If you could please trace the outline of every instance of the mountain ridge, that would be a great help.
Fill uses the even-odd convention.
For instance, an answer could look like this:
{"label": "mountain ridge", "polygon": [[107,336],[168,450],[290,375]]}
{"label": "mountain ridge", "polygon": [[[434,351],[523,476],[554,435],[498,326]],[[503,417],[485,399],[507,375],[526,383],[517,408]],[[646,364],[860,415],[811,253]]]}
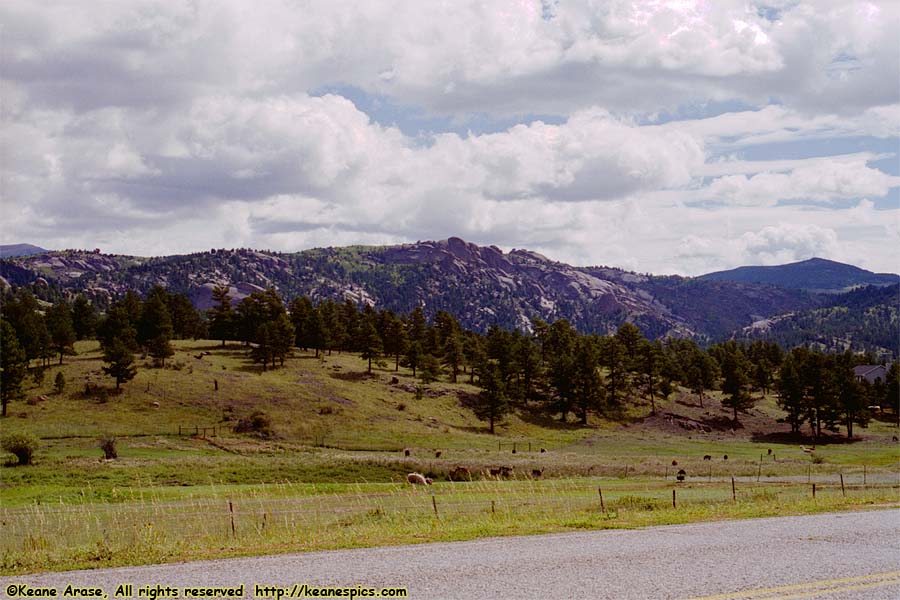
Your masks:
{"label": "mountain ridge", "polygon": [[354,246],[319,248],[292,253],[242,249],[217,249],[191,254],[148,258],[69,250],[0,261],[0,274],[12,284],[54,287],[65,293],[84,292],[101,307],[129,288],[144,293],[156,284],[187,295],[200,310],[211,306],[213,287],[228,286],[233,301],[272,286],[287,300],[304,294],[316,301],[327,299],[371,304],[403,314],[420,305],[430,317],[442,309],[454,314],[465,327],[482,331],[493,325],[530,331],[533,318],[550,321],[566,318],[580,331],[607,334],[626,322],[635,323],[648,338],[685,337],[709,340],[724,339],[762,319],[819,308],[827,304],[826,300],[805,290],[700,277],[658,276],[604,266],[578,267],[555,261],[530,250],[515,249],[505,253],[495,246],[481,246],[456,238],[387,246]]}
{"label": "mountain ridge", "polygon": [[876,273],[851,265],[817,257],[783,265],[765,266],[743,266],[728,270],[713,272],[698,276],[699,279],[732,281],[747,283],[761,283],[796,289],[802,289],[817,292],[843,292],[858,286],[871,285],[891,285],[900,282],[900,275],[889,273]]}

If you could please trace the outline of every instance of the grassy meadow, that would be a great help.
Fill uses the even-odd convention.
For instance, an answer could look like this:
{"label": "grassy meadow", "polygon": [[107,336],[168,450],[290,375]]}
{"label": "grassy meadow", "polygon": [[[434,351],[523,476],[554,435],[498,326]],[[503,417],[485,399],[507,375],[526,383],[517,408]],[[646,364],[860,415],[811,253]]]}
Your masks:
{"label": "grassy meadow", "polygon": [[[649,402],[638,403],[617,423],[596,418],[586,427],[553,419],[534,409],[511,415],[492,436],[464,404],[478,389],[466,383],[435,382],[416,393],[417,382],[406,368],[395,372],[391,361],[366,375],[364,362],[354,355],[315,356],[299,351],[280,369],[265,372],[249,361],[239,344],[181,340],[165,368],[152,368],[142,359],[137,376],[114,394],[96,342],[80,342],[63,366],[48,366],[40,384],[29,382],[25,400],[11,403],[2,434],[26,432],[41,438],[33,465],[0,467],[0,574],[9,574],[306,550],[467,539],[486,536],[625,527],[899,505],[900,469],[896,427],[876,420],[857,432],[857,442],[820,444],[811,455],[785,436],[773,398],[762,398],[737,430],[723,424],[727,415],[713,392],[703,402],[681,390],[658,404],[659,416],[649,417]],[[234,433],[235,425],[259,409],[268,415],[273,436]],[[116,436],[119,458],[105,461],[97,441],[100,436]],[[434,477],[436,485],[423,490],[404,483],[410,470]],[[679,416],[716,425],[706,432],[679,426]],[[465,481],[448,482],[449,470],[464,465],[473,475]],[[482,473],[501,466],[509,467],[511,475],[502,481]],[[53,391],[54,377],[61,370],[67,383],[62,394]],[[86,384],[105,386],[108,392],[86,391]],[[674,481],[678,469],[687,471],[686,482]]]}

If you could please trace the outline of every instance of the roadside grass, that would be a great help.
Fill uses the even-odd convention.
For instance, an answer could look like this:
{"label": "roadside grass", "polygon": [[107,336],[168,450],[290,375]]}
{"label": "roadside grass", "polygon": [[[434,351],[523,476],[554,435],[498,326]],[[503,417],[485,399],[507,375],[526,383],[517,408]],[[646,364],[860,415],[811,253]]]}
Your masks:
{"label": "roadside grass", "polygon": [[[257,486],[215,485],[187,488],[175,495],[167,488],[130,488],[118,502],[96,500],[90,503],[53,503],[1,510],[3,535],[0,544],[0,574],[11,575],[42,571],[119,566],[261,554],[471,539],[482,537],[560,532],[584,529],[630,528],[714,520],[800,514],[900,504],[898,485],[854,486],[842,493],[839,485],[822,486],[813,500],[810,486],[793,483],[740,483],[733,501],[730,482],[676,484],[670,481],[581,479],[477,481],[436,484],[433,488],[416,488],[403,484],[330,484],[288,483]],[[672,507],[672,489],[677,494],[676,507]],[[603,511],[598,486],[603,490]]]}
{"label": "roadside grass", "polygon": [[[0,574],[9,574],[336,548],[470,539],[485,536],[628,527],[898,505],[900,464],[895,426],[875,420],[853,444],[836,439],[806,454],[797,443],[782,443],[773,420],[781,415],[770,396],[760,399],[741,431],[686,432],[644,423],[650,404],[637,402],[620,422],[591,418],[590,426],[564,424],[538,412],[523,411],[507,419],[493,436],[462,402],[478,389],[466,383],[431,383],[417,400],[411,372],[379,366],[370,377],[357,355],[314,356],[300,351],[281,369],[265,372],[249,362],[241,346],[207,341],[178,341],[165,369],[140,368],[137,377],[114,395],[96,342],[78,342],[78,355],[47,369],[43,384],[27,389],[28,402],[13,402],[2,433],[30,432],[42,439],[31,467],[0,466]],[[723,415],[716,392],[708,394],[703,408],[681,390],[656,408],[700,420]],[[235,423],[258,409],[268,414],[276,435],[270,438],[233,433]],[[116,436],[120,458],[105,461],[97,441],[100,436]],[[428,490],[409,487],[404,477],[413,470],[434,478],[437,484]],[[451,470],[462,465],[471,471],[473,481],[447,482]],[[482,474],[503,465],[511,470],[510,480],[498,481]],[[51,391],[56,371],[63,371],[68,386],[62,395]],[[105,394],[84,391],[88,383],[106,388]],[[673,481],[680,468],[687,472],[686,484]],[[602,487],[606,511],[601,511],[597,487]],[[731,477],[736,479],[737,501],[731,498]],[[819,486],[815,502],[811,497],[811,483]],[[676,488],[677,508],[671,506],[671,491]]]}

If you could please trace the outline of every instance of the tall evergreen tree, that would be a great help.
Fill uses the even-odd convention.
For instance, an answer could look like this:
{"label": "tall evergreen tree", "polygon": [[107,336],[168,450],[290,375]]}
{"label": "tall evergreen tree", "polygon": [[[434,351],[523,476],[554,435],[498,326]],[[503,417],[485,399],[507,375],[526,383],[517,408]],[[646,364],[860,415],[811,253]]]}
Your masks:
{"label": "tall evergreen tree", "polygon": [[133,353],[127,344],[117,338],[113,338],[104,348],[104,362],[109,363],[109,367],[102,367],[104,373],[116,379],[116,390],[120,389],[120,385],[133,379],[138,370],[133,366],[134,358]]}
{"label": "tall evergreen tree", "polygon": [[478,419],[489,421],[489,430],[491,434],[495,434],[495,423],[509,413],[510,409],[509,403],[505,393],[503,379],[496,365],[492,364],[486,364],[480,367],[480,384],[481,390],[477,398],[473,411]]}
{"label": "tall evergreen tree", "polygon": [[776,383],[778,394],[777,405],[787,413],[786,421],[790,424],[792,433],[798,433],[805,420],[805,408],[806,402],[803,382],[800,371],[802,368],[800,352],[794,351],[786,357],[782,363]]}
{"label": "tall evergreen tree", "polygon": [[733,409],[733,422],[738,423],[738,411],[745,411],[754,405],[754,401],[746,389],[749,382],[748,369],[748,362],[742,352],[738,350],[727,350],[722,357],[721,371],[723,380],[722,390],[726,397],[722,400],[722,405]]}
{"label": "tall evergreen tree", "polygon": [[236,315],[232,307],[229,295],[229,288],[226,286],[218,286],[213,289],[212,294],[214,305],[207,312],[207,318],[209,321],[209,335],[214,339],[219,339],[224,347],[227,340],[234,339],[235,333],[235,319]]}
{"label": "tall evergreen tree", "polygon": [[82,294],[78,294],[74,300],[72,308],[72,322],[77,340],[88,339],[94,335],[97,324],[97,317],[95,308],[91,302]]}
{"label": "tall evergreen tree", "polygon": [[2,401],[2,417],[7,416],[7,407],[10,401],[20,398],[22,394],[22,385],[27,374],[28,362],[25,351],[19,343],[15,330],[7,320],[3,319],[0,322],[0,401]]}
{"label": "tall evergreen tree", "polygon": [[366,319],[361,322],[358,341],[361,357],[368,362],[367,372],[371,374],[372,370],[372,361],[377,359],[381,356],[383,345],[374,324],[371,320]]}
{"label": "tall evergreen tree", "polygon": [[578,412],[582,426],[588,424],[588,412],[600,408],[602,396],[602,382],[598,370],[597,353],[594,340],[588,336],[580,337],[576,345],[573,364],[572,401]]}
{"label": "tall evergreen tree", "polygon": [[59,355],[59,364],[62,365],[64,354],[74,354],[74,344],[76,336],[72,321],[71,311],[66,303],[59,301],[50,307],[46,313],[46,324],[50,337],[52,350]]}

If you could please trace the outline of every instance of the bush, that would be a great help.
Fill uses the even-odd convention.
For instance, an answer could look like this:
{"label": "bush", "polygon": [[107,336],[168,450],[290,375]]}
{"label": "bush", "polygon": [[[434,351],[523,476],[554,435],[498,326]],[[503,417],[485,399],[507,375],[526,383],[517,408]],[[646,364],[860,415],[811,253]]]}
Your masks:
{"label": "bush", "polygon": [[64,374],[61,370],[56,375],[54,383],[54,387],[57,393],[62,394],[65,388],[66,383]]}
{"label": "bush", "polygon": [[245,433],[249,432],[256,433],[259,437],[270,438],[274,435],[271,425],[270,417],[265,413],[261,411],[257,411],[248,417],[240,419],[234,430],[237,433]]}
{"label": "bush", "polygon": [[19,465],[27,465],[31,463],[34,452],[39,444],[38,440],[34,436],[27,434],[12,434],[14,435],[5,436],[0,443],[0,447],[5,451],[11,453],[16,456]]}
{"label": "bush", "polygon": [[101,437],[99,441],[99,448],[103,450],[106,459],[110,460],[118,457],[116,444],[117,444],[116,438],[112,436]]}

